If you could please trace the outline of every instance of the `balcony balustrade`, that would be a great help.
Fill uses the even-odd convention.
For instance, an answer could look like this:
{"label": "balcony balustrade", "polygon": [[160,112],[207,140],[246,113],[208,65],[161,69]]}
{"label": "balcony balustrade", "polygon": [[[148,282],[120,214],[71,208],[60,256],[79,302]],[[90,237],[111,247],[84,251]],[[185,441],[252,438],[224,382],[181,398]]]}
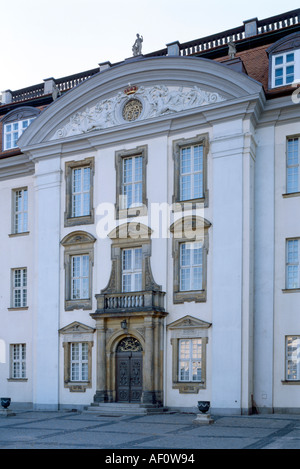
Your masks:
{"label": "balcony balustrade", "polygon": [[164,299],[165,293],[161,291],[139,291],[137,292],[133,292],[111,293],[112,294],[105,293],[96,295],[97,303],[97,309],[96,313],[116,312],[153,311],[151,310],[160,311],[164,311]]}

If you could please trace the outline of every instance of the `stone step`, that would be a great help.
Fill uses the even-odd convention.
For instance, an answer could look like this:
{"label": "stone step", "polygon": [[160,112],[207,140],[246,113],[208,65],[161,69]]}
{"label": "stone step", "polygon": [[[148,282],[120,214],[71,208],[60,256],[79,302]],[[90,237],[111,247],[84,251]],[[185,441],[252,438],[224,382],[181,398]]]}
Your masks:
{"label": "stone step", "polygon": [[98,415],[111,416],[136,415],[147,415],[153,413],[163,413],[167,411],[166,407],[151,405],[136,404],[124,403],[93,403],[84,409],[84,412],[97,413]]}

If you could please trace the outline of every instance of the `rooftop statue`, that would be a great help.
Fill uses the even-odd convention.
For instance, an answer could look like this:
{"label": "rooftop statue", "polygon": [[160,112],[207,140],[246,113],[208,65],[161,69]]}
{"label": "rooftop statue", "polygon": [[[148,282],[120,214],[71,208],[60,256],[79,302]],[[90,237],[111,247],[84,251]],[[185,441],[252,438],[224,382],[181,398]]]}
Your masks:
{"label": "rooftop statue", "polygon": [[136,56],[141,55],[142,49],[143,36],[141,36],[138,34],[136,34],[136,39],[134,45],[132,47],[133,56]]}

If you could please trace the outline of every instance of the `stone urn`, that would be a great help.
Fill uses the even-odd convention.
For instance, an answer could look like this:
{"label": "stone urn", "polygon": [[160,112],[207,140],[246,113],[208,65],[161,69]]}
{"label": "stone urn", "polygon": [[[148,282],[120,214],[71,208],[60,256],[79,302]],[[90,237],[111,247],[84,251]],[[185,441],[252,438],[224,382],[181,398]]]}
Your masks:
{"label": "stone urn", "polygon": [[2,397],[0,398],[1,400],[1,406],[5,409],[6,409],[10,406],[11,400],[11,398],[6,397]]}
{"label": "stone urn", "polygon": [[210,402],[208,401],[198,401],[198,410],[203,414],[204,414],[209,411],[210,406]]}

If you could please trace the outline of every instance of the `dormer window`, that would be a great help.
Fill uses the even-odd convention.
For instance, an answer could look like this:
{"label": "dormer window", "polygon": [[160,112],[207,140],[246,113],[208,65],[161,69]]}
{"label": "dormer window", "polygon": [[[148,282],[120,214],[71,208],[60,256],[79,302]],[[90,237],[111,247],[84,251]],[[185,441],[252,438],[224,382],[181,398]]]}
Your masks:
{"label": "dormer window", "polygon": [[40,112],[38,109],[30,107],[25,106],[9,112],[2,120],[3,128],[3,151],[5,151],[13,149],[18,148],[18,140],[22,134],[28,127],[37,116]]}
{"label": "dormer window", "polygon": [[273,78],[275,87],[280,86],[288,85],[293,83],[295,79],[295,56],[297,51],[295,52],[291,52],[274,56],[273,57]]}
{"label": "dormer window", "polygon": [[32,119],[27,119],[10,123],[4,125],[4,151],[7,150],[14,149],[12,148],[17,148],[17,142],[22,133],[23,133],[30,124],[34,119],[35,118],[30,118]]}
{"label": "dormer window", "polygon": [[296,80],[300,79],[300,33],[294,33],[281,39],[268,48],[267,52],[269,56],[269,89],[292,85]]}

